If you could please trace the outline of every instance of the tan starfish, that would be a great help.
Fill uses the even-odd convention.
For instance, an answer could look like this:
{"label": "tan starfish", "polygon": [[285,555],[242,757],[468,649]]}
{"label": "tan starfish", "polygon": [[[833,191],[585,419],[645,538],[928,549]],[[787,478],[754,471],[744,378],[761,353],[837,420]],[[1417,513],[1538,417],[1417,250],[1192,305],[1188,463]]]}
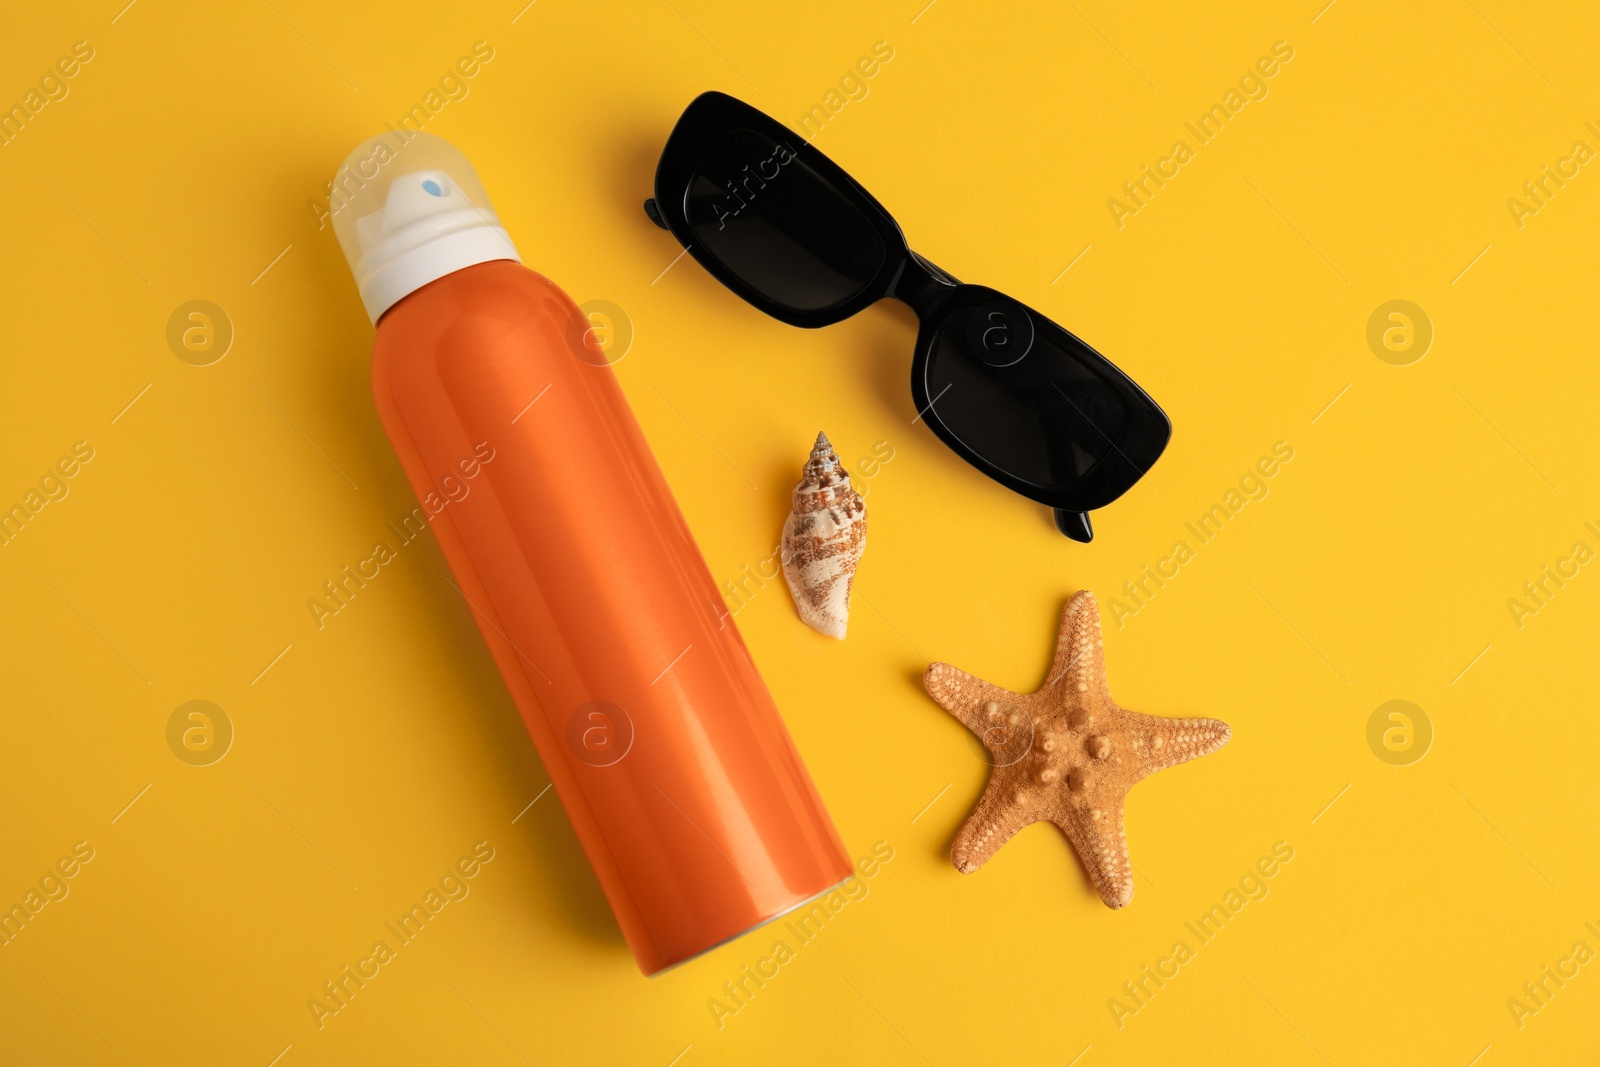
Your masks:
{"label": "tan starfish", "polygon": [[980,802],[957,835],[950,851],[953,864],[964,873],[974,872],[1022,828],[1046,819],[1058,826],[1075,848],[1102,900],[1113,909],[1129,904],[1134,886],[1124,830],[1124,803],[1129,788],[1152,773],[1215,751],[1232,736],[1226,723],[1210,718],[1170,719],[1121,709],[1110,696],[1105,675],[1098,608],[1092,592],[1080,591],[1064,607],[1054,662],[1045,685],[1032,694],[1016,694],[942,663],[931,664],[923,681],[930,696],[983,740],[992,757],[993,771]]}

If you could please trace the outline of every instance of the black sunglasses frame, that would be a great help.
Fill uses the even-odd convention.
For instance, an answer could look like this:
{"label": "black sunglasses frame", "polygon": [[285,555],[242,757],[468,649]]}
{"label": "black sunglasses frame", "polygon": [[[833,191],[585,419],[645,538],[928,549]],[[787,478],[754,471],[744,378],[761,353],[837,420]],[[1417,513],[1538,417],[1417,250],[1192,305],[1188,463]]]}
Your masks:
{"label": "black sunglasses frame", "polygon": [[[786,324],[815,329],[842,321],[886,297],[906,303],[920,319],[910,382],[919,419],[966,462],[1012,491],[1053,508],[1058,529],[1072,539],[1087,543],[1093,535],[1087,512],[1113,502],[1137,482],[1161,454],[1171,434],[1171,423],[1159,407],[1135,382],[1086,343],[1045,316],[990,288],[964,284],[911,250],[898,224],[884,207],[850,175],[802,137],[754,107],[720,92],[705,92],[690,103],[671,132],[657,168],[654,198],[645,202],[645,211],[656,225],[671,232],[709,274],[753,306]],[[959,308],[998,301],[1030,315],[1035,333],[1046,336],[1128,401],[1129,421],[1115,440],[1102,433],[1111,448],[1069,487],[1042,486],[1014,475],[965,443],[940,417],[929,387],[930,366],[939,331]],[[813,310],[792,308],[765,295],[696,241],[687,208],[693,179],[707,153],[724,135],[741,130],[753,131],[784,148],[847,199],[871,225],[886,251],[879,271],[855,295],[832,306]],[[1142,465],[1130,458],[1123,444],[1146,460]]]}

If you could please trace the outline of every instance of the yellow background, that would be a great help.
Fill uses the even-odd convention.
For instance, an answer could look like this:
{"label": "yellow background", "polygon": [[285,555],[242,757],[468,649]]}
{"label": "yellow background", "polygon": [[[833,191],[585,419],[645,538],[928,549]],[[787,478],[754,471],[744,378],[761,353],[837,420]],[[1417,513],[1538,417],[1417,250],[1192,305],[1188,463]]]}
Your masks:
{"label": "yellow background", "polygon": [[[0,902],[15,903],[80,839],[96,856],[0,955],[0,1059],[9,1064],[714,1063],[1559,1064],[1595,1061],[1600,965],[1589,963],[1519,1029],[1506,1002],[1600,927],[1595,643],[1600,577],[1592,563],[1519,628],[1506,602],[1600,524],[1595,286],[1600,184],[1592,162],[1519,230],[1505,202],[1600,124],[1593,12],[1496,0],[1168,5],[867,2],[757,6],[714,0],[470,4],[108,1],[16,6],[0,39],[0,102],[19,100],[80,39],[96,56],[0,155],[4,194],[0,504],[10,507],[80,439],[96,456],[0,555],[5,710],[0,738]],[[527,808],[548,781],[430,536],[412,546],[320,632],[305,603],[413,504],[369,399],[367,322],[335,241],[308,206],[349,148],[410,108],[480,39],[495,56],[428,125],[471,156],[526,261],[575,295],[625,308],[637,335],[617,371],[720,585],[770,556],[807,446],[822,427],[852,465],[884,440],[895,455],[866,485],[872,529],[847,642],[804,629],[780,583],[760,589],[736,618],[853,856],[888,841],[895,857],[827,929],[719,1029],[706,1003],[779,936],[758,931],[653,981],[638,975],[553,793]],[[1056,535],[1045,510],[991,485],[915,424],[907,381],[915,323],[897,304],[816,333],[767,320],[706,277],[640,212],[666,132],[695,92],[719,87],[795,126],[879,40],[895,53],[815,141],[892,209],[917,249],[961,278],[1006,290],[1075,330],[1139,381],[1172,417],[1173,443],[1144,482],[1101,513],[1087,548]],[[1112,693],[1129,708],[1228,720],[1227,748],[1139,785],[1127,808],[1137,896],[1122,913],[1104,908],[1056,830],[1029,828],[972,877],[953,870],[946,849],[987,773],[969,736],[919,689],[930,658],[1021,690],[1041,682],[1064,597],[1087,587],[1108,604],[1280,440],[1295,458],[1143,608],[1104,635]],[[497,850],[470,890],[320,1030],[306,1004],[478,840]],[[1280,40],[1295,54],[1227,128],[1119,230],[1106,204]],[[1139,1012],[1116,1023],[1107,1005],[1280,840],[1295,858]],[[191,698],[222,706],[237,732],[225,759],[194,768],[167,747],[167,718]],[[1420,363],[1391,367],[1367,347],[1367,317],[1392,298],[1425,308],[1436,337]],[[167,348],[168,315],[194,298],[223,307],[236,337],[220,363],[188,366]],[[1367,718],[1392,698],[1424,708],[1436,736],[1421,762],[1391,767],[1367,747]]]}

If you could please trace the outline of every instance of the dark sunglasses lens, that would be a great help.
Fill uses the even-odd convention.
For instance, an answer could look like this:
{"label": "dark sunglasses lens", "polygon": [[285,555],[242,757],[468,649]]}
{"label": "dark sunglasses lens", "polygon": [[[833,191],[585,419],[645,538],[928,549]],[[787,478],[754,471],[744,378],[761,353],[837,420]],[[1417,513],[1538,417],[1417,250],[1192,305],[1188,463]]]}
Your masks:
{"label": "dark sunglasses lens", "polygon": [[691,180],[685,209],[696,242],[765,298],[797,311],[817,311],[837,306],[860,294],[883,266],[887,251],[874,226],[853,201],[796,156],[793,144],[781,144],[753,130],[733,130],[709,147]]}
{"label": "dark sunglasses lens", "polygon": [[[1070,488],[1113,451],[1129,420],[1129,408],[1121,391],[1093,368],[1098,359],[1089,348],[1047,320],[1033,318],[1021,305],[996,293],[994,299],[959,303],[939,326],[927,367],[928,396],[941,424],[972,450],[1014,477],[1050,491]],[[1129,483],[1143,471],[1130,471]]]}

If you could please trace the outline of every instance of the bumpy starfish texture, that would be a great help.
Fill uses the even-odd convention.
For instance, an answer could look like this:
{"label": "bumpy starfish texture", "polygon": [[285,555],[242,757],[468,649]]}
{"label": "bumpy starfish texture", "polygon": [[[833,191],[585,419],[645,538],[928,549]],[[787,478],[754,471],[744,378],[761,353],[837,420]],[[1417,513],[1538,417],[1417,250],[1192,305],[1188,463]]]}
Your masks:
{"label": "bumpy starfish texture", "polygon": [[1149,774],[1217,750],[1232,736],[1227,724],[1210,718],[1171,719],[1121,709],[1111,698],[1105,675],[1099,614],[1093,593],[1080,590],[1063,610],[1055,659],[1044,686],[1032,694],[1016,694],[940,662],[930,665],[923,682],[931,697],[984,741],[994,766],[984,794],[952,844],[951,861],[965,874],[977,870],[1021,829],[1039,820],[1055,823],[1073,845],[1102,900],[1113,909],[1128,905],[1134,890],[1124,828],[1124,803],[1129,788]]}

